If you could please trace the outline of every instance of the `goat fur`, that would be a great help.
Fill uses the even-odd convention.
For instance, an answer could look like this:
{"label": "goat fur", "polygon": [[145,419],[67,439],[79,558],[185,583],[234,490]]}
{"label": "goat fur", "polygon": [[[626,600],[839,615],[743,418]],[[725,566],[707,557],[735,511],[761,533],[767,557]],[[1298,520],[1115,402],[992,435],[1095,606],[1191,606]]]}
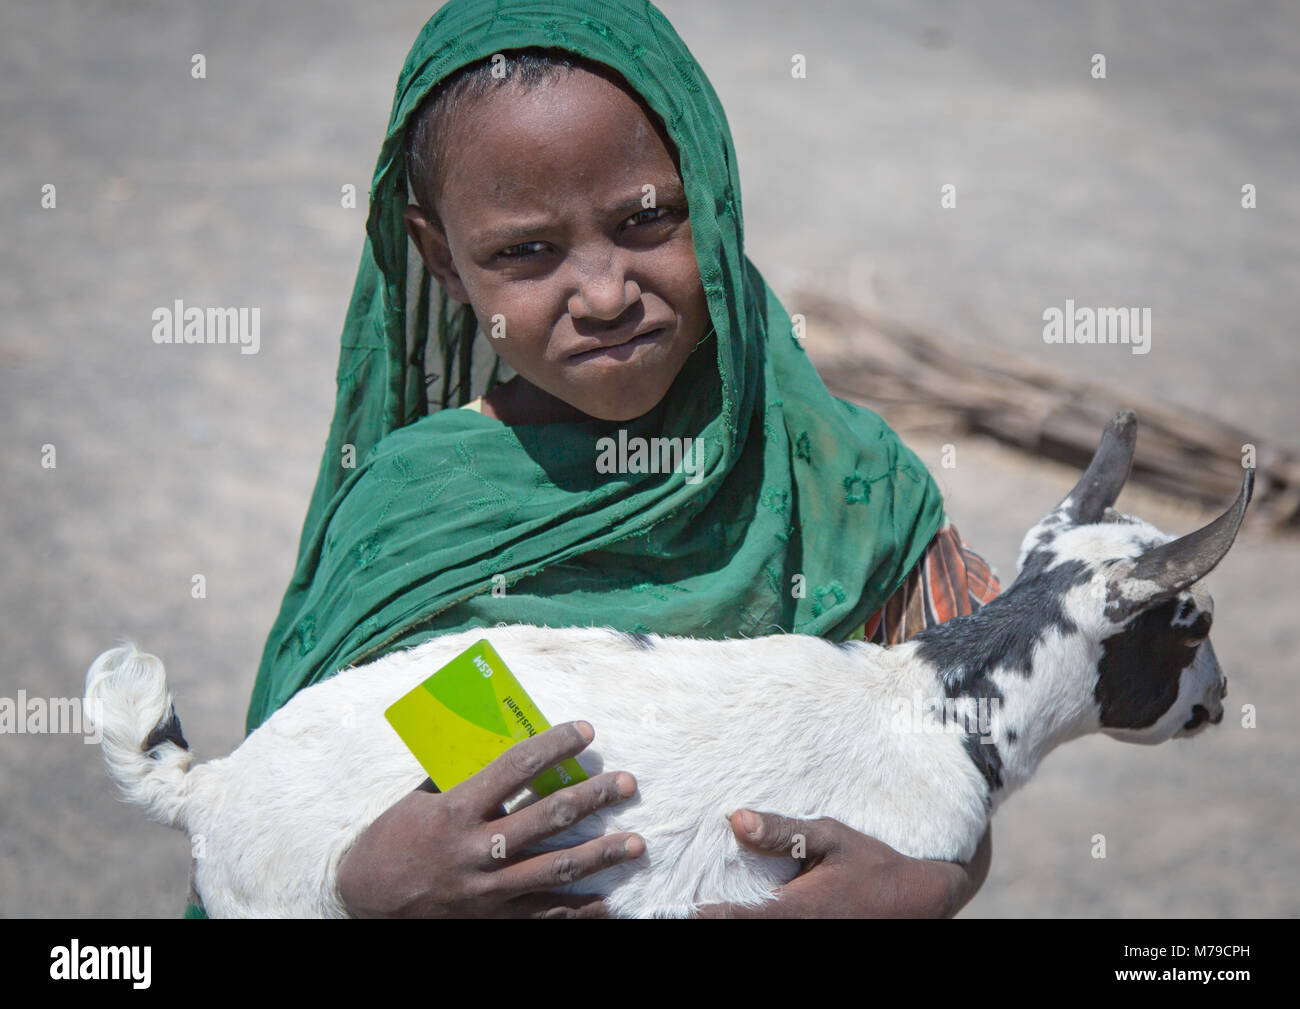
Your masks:
{"label": "goat fur", "polygon": [[[425,780],[425,773],[383,717],[387,707],[473,643],[487,637],[552,724],[583,718],[596,728],[596,739],[577,759],[590,774],[628,769],[639,783],[634,797],[583,818],[536,850],[566,848],[609,832],[635,831],[647,842],[644,856],[581,879],[566,889],[604,895],[615,916],[683,916],[714,902],[758,906],[800,870],[797,859],[758,855],[739,846],[725,816],[740,807],[804,818],[831,817],[912,857],[969,861],[993,812],[1058,744],[1099,729],[1124,740],[1148,743],[1195,734],[1221,718],[1225,680],[1206,637],[1214,604],[1200,579],[1226,551],[1223,531],[1196,571],[1160,583],[1140,563],[1174,538],[1109,507],[1129,470],[1126,459],[1114,487],[1080,513],[1089,478],[1024,537],[1016,581],[977,613],[948,621],[895,648],[790,635],[723,641],[627,634],[609,629],[501,626],[446,635],[354,668],[301,691],[227,757],[191,767],[160,661],[129,644],[102,654],[87,673],[87,709],[101,712],[106,764],[125,796],[159,821],[189,832],[197,851],[192,882],[210,916],[345,916],[337,891],[338,865],[353,842],[377,817]],[[984,743],[967,732],[910,730],[899,715],[917,700],[997,698]],[[1128,675],[1123,661],[1133,648],[1164,649],[1170,682],[1128,692],[1101,683]],[[1132,414],[1112,422],[1112,440],[1132,439]],[[1250,490],[1249,473],[1234,515],[1239,525]]]}

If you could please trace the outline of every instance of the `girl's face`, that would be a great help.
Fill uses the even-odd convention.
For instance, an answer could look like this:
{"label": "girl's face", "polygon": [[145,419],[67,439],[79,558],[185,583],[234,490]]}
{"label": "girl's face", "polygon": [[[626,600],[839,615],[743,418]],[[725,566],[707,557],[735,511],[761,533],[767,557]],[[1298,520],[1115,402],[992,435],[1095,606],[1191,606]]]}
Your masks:
{"label": "girl's face", "polygon": [[528,92],[509,81],[451,122],[438,211],[446,231],[438,229],[418,207],[407,208],[407,227],[427,266],[453,299],[471,305],[490,345],[526,384],[514,401],[528,403],[534,419],[630,420],[656,407],[709,327],[709,315],[695,257],[684,189],[666,141],[633,98],[605,78],[576,68]]}

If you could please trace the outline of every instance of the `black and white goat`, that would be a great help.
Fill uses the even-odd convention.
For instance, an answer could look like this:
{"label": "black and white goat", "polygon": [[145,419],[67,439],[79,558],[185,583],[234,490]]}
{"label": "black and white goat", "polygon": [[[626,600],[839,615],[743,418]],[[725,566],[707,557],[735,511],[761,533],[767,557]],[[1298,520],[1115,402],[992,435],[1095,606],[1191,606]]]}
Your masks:
{"label": "black and white goat", "polygon": [[638,778],[638,798],[591,814],[549,844],[565,848],[606,832],[636,831],[647,841],[643,857],[573,883],[572,890],[605,894],[615,914],[685,916],[709,902],[760,903],[798,871],[796,860],[757,855],[739,847],[723,815],[741,806],[806,818],[830,816],[915,858],[969,860],[992,813],[1059,743],[1096,731],[1141,744],[1189,736],[1222,719],[1226,681],[1208,641],[1213,601],[1200,581],[1229,551],[1251,494],[1253,471],[1247,471],[1237,503],[1210,525],[1177,540],[1111,507],[1129,473],[1137,424],[1129,411],[1110,422],[1090,467],[1070,494],[1023,538],[1016,581],[988,605],[891,648],[793,635],[718,641],[627,634],[602,628],[554,629],[514,625],[447,635],[335,676],[300,692],[228,757],[195,767],[176,720],[160,661],[129,646],[101,654],[87,674],[87,710],[101,712],[107,768],[127,799],[144,806],[155,819],[203,838],[193,880],[210,916],[343,915],[336,891],[336,866],[359,833],[426,777],[382,715],[389,705],[479,638],[486,635],[552,723],[582,718],[597,728],[597,740],[578,758],[590,773],[625,768]]}

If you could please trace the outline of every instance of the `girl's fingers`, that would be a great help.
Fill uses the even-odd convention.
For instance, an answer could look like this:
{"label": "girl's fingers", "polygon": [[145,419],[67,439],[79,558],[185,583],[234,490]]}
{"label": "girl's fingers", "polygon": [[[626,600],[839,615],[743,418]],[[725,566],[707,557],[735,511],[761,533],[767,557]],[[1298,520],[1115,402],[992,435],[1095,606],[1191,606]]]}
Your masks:
{"label": "girl's fingers", "polygon": [[494,819],[500,815],[500,807],[503,802],[517,793],[535,777],[564,760],[580,753],[594,739],[594,730],[587,722],[567,722],[549,729],[532,738],[518,742],[481,771],[448,791],[447,797],[467,804],[466,812],[483,820]]}
{"label": "girl's fingers", "polygon": [[636,781],[628,772],[607,772],[593,778],[566,787],[510,815],[495,821],[490,826],[498,843],[492,854],[496,858],[514,859],[516,855],[566,829],[597,810],[626,800],[635,793]]}
{"label": "girl's fingers", "polygon": [[[569,884],[599,871],[638,858],[645,850],[644,840],[634,834],[620,833],[597,838],[576,847],[549,852],[529,858],[512,866],[505,867],[492,874],[492,887],[497,894],[520,895],[549,890]],[[550,894],[547,899],[557,902],[560,895]]]}
{"label": "girl's fingers", "polygon": [[761,813],[750,810],[737,810],[728,817],[737,839],[751,849],[765,854],[790,855],[796,851],[795,857],[806,858],[810,856],[819,857],[836,849],[840,841],[835,828],[843,826],[828,818],[809,820],[796,819],[773,813]]}

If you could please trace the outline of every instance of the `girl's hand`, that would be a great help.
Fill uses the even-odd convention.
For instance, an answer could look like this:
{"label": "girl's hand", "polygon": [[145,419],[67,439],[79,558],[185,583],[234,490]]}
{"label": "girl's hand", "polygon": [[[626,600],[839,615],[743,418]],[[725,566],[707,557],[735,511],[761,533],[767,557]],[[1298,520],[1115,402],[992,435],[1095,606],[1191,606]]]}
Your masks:
{"label": "girl's hand", "polygon": [[765,854],[790,856],[798,835],[802,835],[805,864],[797,877],[778,891],[778,898],[754,909],[722,904],[701,907],[699,917],[951,917],[970,900],[986,878],[991,858],[991,827],[987,829],[969,866],[959,863],[909,858],[874,838],[863,835],[833,819],[801,820],[738,809],[730,818],[737,839],[748,848]]}
{"label": "girl's hand", "polygon": [[545,769],[581,752],[595,736],[587,722],[569,722],[517,744],[477,774],[444,793],[437,793],[428,782],[387,810],[357,840],[339,865],[338,897],[353,917],[396,916],[603,916],[606,910],[598,895],[549,894],[545,891],[641,855],[645,840],[632,833],[610,834],[573,847],[522,859],[515,854],[567,828],[589,813],[632,796],[637,783],[627,772],[608,772],[566,788],[507,816],[500,805]]}

